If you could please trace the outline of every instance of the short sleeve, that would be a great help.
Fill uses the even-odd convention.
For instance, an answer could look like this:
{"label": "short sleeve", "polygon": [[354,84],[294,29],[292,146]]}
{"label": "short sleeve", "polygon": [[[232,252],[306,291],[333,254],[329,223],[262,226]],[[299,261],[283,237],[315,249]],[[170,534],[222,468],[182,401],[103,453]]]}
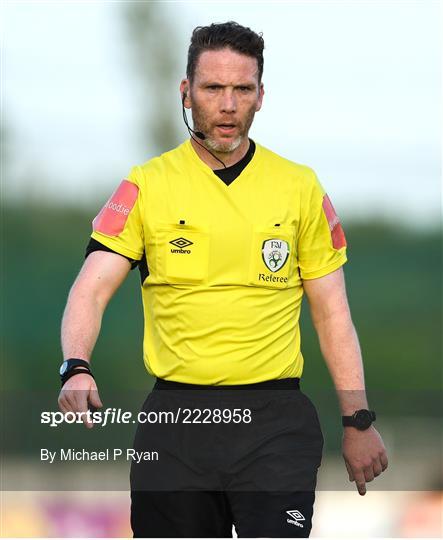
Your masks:
{"label": "short sleeve", "polygon": [[342,266],[347,260],[346,252],[347,244],[342,226],[329,198],[319,181],[314,171],[307,169],[300,200],[300,220],[297,244],[298,257],[301,279],[313,279],[321,277],[330,273]]}
{"label": "short sleeve", "polygon": [[142,217],[143,213],[142,192],[143,185],[141,181],[139,167],[133,167],[128,177],[124,179],[116,189],[92,222],[93,231],[91,237],[105,246],[122,255],[135,260],[140,260],[144,252],[144,241]]}

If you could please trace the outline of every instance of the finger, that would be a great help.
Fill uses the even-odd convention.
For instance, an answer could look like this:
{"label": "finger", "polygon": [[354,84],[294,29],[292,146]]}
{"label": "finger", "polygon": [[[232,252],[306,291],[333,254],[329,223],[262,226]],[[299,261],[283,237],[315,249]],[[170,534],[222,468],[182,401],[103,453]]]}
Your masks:
{"label": "finger", "polygon": [[379,459],[376,459],[373,464],[373,467],[374,477],[376,477],[380,475],[382,473],[383,469],[382,465]]}
{"label": "finger", "polygon": [[88,400],[90,405],[91,405],[98,408],[102,408],[103,406],[102,402],[99,396],[98,391],[95,387],[94,389],[90,390]]}
{"label": "finger", "polygon": [[66,392],[66,399],[68,402],[71,412],[76,415],[76,419],[81,421],[88,428],[92,428],[93,426],[89,415],[87,398],[88,392],[87,390],[71,390]]}
{"label": "finger", "polygon": [[65,409],[63,412],[74,412],[74,410],[75,402],[74,402],[70,391],[64,390],[63,392],[63,396],[62,398]]}
{"label": "finger", "polygon": [[356,486],[360,495],[363,496],[366,494],[366,487],[365,478],[364,474],[362,470],[356,471],[354,470],[353,472],[355,480]]}
{"label": "finger", "polygon": [[352,472],[352,468],[351,467],[345,459],[345,463],[348,473],[350,483],[354,481],[354,476]]}
{"label": "finger", "polygon": [[86,398],[83,398],[82,395],[85,396],[85,392],[80,390],[76,390],[66,390],[65,395],[66,400],[71,408],[72,412],[79,412],[86,409],[82,408],[84,403],[86,405]]}
{"label": "finger", "polygon": [[379,457],[382,468],[383,471],[387,469],[388,465],[388,460],[387,455],[385,451],[383,451],[380,455]]}
{"label": "finger", "polygon": [[93,427],[92,423],[89,417],[87,395],[88,397],[88,391],[84,390],[72,390],[66,395],[72,408],[73,412],[75,412],[86,427],[91,428]]}
{"label": "finger", "polygon": [[372,463],[371,465],[364,468],[364,477],[366,482],[370,482],[374,480],[375,475],[374,474],[373,467]]}
{"label": "finger", "polygon": [[89,414],[88,407],[87,393],[84,391],[77,391],[76,394],[77,410],[81,415],[81,419],[85,426],[90,429],[94,426],[90,420]]}
{"label": "finger", "polygon": [[85,412],[87,413],[82,414],[82,420],[86,428],[91,429],[93,428],[93,424],[91,420],[90,419],[90,412],[88,411]]}

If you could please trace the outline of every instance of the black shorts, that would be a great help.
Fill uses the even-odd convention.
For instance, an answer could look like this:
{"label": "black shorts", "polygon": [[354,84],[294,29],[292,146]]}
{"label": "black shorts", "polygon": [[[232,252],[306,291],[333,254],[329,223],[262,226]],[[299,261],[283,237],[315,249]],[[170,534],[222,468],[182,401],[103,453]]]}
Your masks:
{"label": "black shorts", "polygon": [[[146,420],[138,425],[133,448],[138,454],[152,457],[131,462],[131,524],[135,537],[231,537],[233,524],[239,537],[308,537],[310,533],[317,473],[321,461],[323,438],[316,410],[309,398],[299,390],[299,379],[286,379],[253,385],[204,387],[158,380],[142,408]],[[156,452],[159,460],[152,459]]]}

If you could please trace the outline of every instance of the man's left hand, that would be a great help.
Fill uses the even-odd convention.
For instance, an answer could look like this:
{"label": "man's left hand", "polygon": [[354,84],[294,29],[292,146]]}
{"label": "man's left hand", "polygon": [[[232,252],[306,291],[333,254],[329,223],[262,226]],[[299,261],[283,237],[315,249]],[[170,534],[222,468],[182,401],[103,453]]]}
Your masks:
{"label": "man's left hand", "polygon": [[371,481],[382,473],[388,467],[388,461],[385,447],[381,437],[375,428],[371,425],[367,430],[361,431],[353,427],[345,427],[342,442],[343,457],[349,474],[349,481],[355,481],[359,494],[363,496],[366,492],[366,483]]}

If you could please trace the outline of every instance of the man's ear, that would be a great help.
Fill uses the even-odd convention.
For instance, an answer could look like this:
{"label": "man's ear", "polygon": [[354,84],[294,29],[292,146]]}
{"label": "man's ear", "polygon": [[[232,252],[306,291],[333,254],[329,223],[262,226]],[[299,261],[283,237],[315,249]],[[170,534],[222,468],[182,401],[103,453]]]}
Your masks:
{"label": "man's ear", "polygon": [[261,109],[262,105],[263,98],[264,94],[264,88],[263,83],[260,83],[259,91],[258,100],[256,108],[256,112],[257,112]]}
{"label": "man's ear", "polygon": [[191,100],[189,94],[189,83],[188,79],[183,79],[181,82],[180,86],[180,90],[182,103],[185,108],[191,108]]}

